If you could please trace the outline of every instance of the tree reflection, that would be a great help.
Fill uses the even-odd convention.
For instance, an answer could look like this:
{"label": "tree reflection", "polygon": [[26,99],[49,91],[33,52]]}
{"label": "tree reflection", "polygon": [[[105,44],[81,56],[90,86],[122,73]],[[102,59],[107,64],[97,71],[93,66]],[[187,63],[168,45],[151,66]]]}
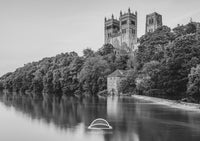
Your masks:
{"label": "tree reflection", "polygon": [[40,98],[34,99],[29,96],[25,95],[14,95],[8,94],[2,95],[1,93],[2,98],[0,100],[8,107],[14,107],[15,110],[21,113],[34,120],[42,120],[43,123],[50,124],[54,124],[58,128],[64,130],[69,130],[75,133],[73,129],[80,128],[80,123],[84,129],[84,134],[88,135],[92,132],[86,129],[94,119],[99,118],[103,118],[109,121],[110,124],[113,128],[112,133],[104,132],[103,136],[105,141],[157,141],[155,140],[164,141],[170,140],[173,141],[180,140],[185,141],[190,139],[192,141],[198,139],[200,136],[200,126],[199,114],[188,112],[184,112],[180,110],[172,109],[163,106],[136,100],[135,99],[127,98],[110,97],[106,99],[92,98],[82,98],[78,99],[74,97],[66,97],[68,96],[56,97],[44,96]]}
{"label": "tree reflection", "polygon": [[62,128],[71,128],[76,126],[80,123],[82,122],[87,126],[94,119],[98,117],[106,117],[105,107],[106,107],[106,102],[104,101],[100,101],[96,98],[78,99],[74,97],[69,97],[65,96],[61,97],[53,97],[45,96],[41,98],[35,99],[34,99],[29,96],[25,95],[20,95],[22,96],[17,95],[5,94],[2,99],[1,97],[1,102],[3,102],[6,106],[10,107],[14,107],[16,111],[19,111],[33,119],[41,119],[45,121],[43,122],[50,123],[54,123],[57,127]]}

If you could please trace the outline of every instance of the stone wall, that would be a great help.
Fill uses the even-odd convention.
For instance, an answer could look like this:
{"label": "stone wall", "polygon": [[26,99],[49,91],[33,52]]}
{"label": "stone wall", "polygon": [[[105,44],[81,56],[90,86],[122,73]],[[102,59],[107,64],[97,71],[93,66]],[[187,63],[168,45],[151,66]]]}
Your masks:
{"label": "stone wall", "polygon": [[118,94],[119,92],[119,85],[122,79],[123,78],[117,77],[108,77],[107,80],[107,87],[108,93],[111,93],[113,90],[115,94]]}

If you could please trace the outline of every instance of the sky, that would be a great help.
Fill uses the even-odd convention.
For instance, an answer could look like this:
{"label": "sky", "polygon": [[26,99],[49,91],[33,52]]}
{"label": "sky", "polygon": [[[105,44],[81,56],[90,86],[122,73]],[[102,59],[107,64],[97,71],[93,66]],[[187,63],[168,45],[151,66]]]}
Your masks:
{"label": "sky", "polygon": [[73,51],[77,52],[80,55],[82,55],[82,49],[89,48],[96,50],[102,46],[104,42],[104,17],[110,18],[113,13],[118,19],[120,11],[127,12],[130,6],[131,11],[138,11],[138,38],[145,33],[145,20],[146,14],[157,12],[163,16],[163,24],[172,28],[179,24],[185,24],[189,22],[191,17],[193,21],[200,21],[200,7],[199,9],[200,1],[198,0],[124,0],[0,0],[0,76],[8,72],[13,72],[16,68],[21,67],[25,64],[33,61],[37,61],[45,57],[55,56],[57,54]]}

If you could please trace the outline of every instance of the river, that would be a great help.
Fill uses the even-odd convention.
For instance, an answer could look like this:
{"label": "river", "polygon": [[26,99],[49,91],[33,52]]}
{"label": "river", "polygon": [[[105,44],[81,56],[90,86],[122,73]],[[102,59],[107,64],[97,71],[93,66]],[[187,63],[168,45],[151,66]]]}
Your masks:
{"label": "river", "polygon": [[[26,96],[7,96],[3,95],[0,99],[0,141],[200,141],[200,113],[172,108],[166,106],[153,103],[128,97],[121,98],[115,97],[110,97],[106,99],[100,98],[87,98],[79,99],[71,97],[34,99]],[[112,130],[92,130],[86,129],[95,118],[103,118],[107,120],[113,128]]]}

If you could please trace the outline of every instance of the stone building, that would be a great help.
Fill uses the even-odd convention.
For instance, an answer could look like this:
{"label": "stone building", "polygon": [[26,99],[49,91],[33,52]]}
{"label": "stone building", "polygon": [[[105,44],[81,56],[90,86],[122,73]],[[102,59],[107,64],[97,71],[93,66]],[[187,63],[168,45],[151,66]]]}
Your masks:
{"label": "stone building", "polygon": [[152,32],[151,33],[155,31],[155,30],[163,25],[162,20],[162,15],[159,14],[155,12],[151,14],[148,14],[146,17],[146,33]]}
{"label": "stone building", "polygon": [[119,94],[119,86],[121,81],[126,77],[127,73],[127,71],[125,70],[116,70],[107,77],[107,87],[108,93],[113,94]]}
{"label": "stone building", "polygon": [[105,34],[104,36],[105,40],[105,44],[112,44],[114,47],[119,49],[124,48],[128,50],[134,50],[134,45],[137,44],[137,12],[133,13],[134,12],[131,12],[130,8],[129,8],[127,13],[122,13],[122,11],[121,10],[119,19],[115,19],[113,14],[111,18],[112,19],[109,19],[105,18]]}

